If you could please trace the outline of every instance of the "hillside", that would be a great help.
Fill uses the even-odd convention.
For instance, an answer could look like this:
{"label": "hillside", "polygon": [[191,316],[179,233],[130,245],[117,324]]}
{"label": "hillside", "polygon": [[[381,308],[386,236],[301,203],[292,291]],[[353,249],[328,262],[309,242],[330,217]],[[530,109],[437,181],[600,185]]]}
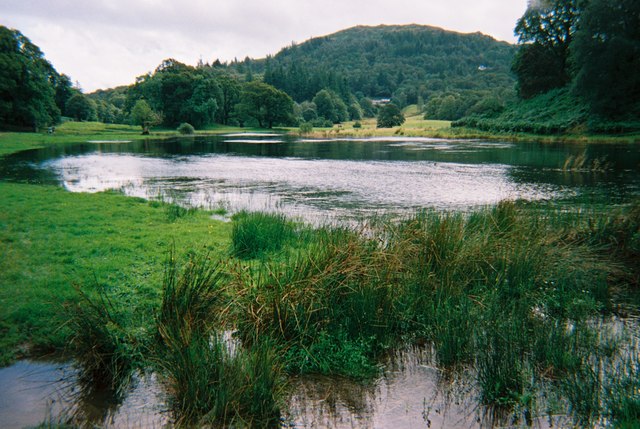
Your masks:
{"label": "hillside", "polygon": [[[515,81],[509,70],[516,47],[479,33],[463,34],[427,26],[407,25],[397,26],[355,27],[322,37],[313,38],[303,43],[286,47],[274,56],[266,59],[253,61],[250,66],[255,71],[264,73],[264,80],[289,94],[297,101],[310,100],[317,91],[326,87],[332,88],[340,93],[349,92],[373,98],[383,98],[394,97],[399,104],[414,104],[437,93],[456,92],[490,91],[495,94],[512,91]],[[250,65],[245,62],[237,64],[242,68]]]}

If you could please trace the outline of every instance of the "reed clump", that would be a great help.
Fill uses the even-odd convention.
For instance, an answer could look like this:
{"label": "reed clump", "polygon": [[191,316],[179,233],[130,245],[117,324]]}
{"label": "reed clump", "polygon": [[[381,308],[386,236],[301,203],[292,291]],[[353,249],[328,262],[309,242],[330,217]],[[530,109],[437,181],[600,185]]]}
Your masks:
{"label": "reed clump", "polygon": [[280,250],[289,239],[293,236],[294,228],[284,215],[278,214],[271,214],[256,212],[240,212],[234,216],[234,221],[231,238],[232,238],[232,245],[231,252],[233,256],[245,259],[250,259],[258,257],[266,253]]}
{"label": "reed clump", "polygon": [[[486,405],[524,409],[529,416],[535,407],[535,399],[544,385],[556,383],[591,369],[588,356],[600,343],[587,321],[608,310],[611,287],[629,283],[629,262],[634,256],[634,239],[637,229],[633,208],[621,213],[601,213],[586,210],[562,211],[549,206],[506,202],[468,214],[426,211],[399,222],[369,225],[366,234],[344,228],[320,228],[297,242],[295,238],[272,260],[256,261],[233,272],[234,309],[241,338],[268,337],[285,357],[287,370],[295,372],[317,372],[362,377],[373,375],[380,354],[402,342],[432,343],[438,365],[448,369],[474,369],[480,402]],[[618,260],[619,253],[628,259]]]}
{"label": "reed clump", "polygon": [[156,364],[166,379],[172,395],[172,405],[177,426],[216,425],[243,427],[270,427],[276,425],[280,416],[282,381],[280,367],[276,356],[271,348],[257,342],[246,348],[223,337],[225,309],[224,293],[225,289],[224,279],[219,264],[213,262],[206,256],[191,256],[185,266],[180,270],[174,257],[170,255],[167,262],[162,301],[157,320],[159,342],[156,355]]}
{"label": "reed clump", "polygon": [[72,331],[69,345],[80,367],[80,381],[82,386],[92,391],[108,391],[117,403],[122,399],[135,370],[142,368],[143,354],[149,342],[144,330],[135,329],[130,326],[130,317],[123,311],[116,308],[106,291],[99,287],[95,297],[90,296],[78,287],[79,301],[67,305],[66,310],[68,317],[66,325]]}

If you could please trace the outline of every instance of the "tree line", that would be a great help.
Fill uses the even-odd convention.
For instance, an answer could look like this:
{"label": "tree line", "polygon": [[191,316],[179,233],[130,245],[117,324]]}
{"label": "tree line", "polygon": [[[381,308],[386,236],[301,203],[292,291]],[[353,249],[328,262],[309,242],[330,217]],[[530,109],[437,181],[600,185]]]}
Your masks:
{"label": "tree line", "polygon": [[[109,123],[134,123],[146,128],[158,124],[172,128],[186,122],[199,129],[215,123],[228,125],[268,127],[301,125],[321,127],[346,121],[378,116],[377,98],[391,99],[393,105],[400,108],[413,104],[429,119],[464,119],[458,125],[492,124],[488,128],[522,129],[519,106],[542,95],[560,93],[548,98],[567,114],[529,131],[557,132],[585,120],[582,110],[571,105],[586,106],[591,114],[612,122],[639,116],[640,109],[640,4],[637,0],[531,0],[525,13],[516,23],[515,32],[520,39],[517,47],[480,34],[461,34],[425,26],[398,26],[356,27],[284,48],[278,54],[261,60],[203,63],[192,66],[170,59],[163,61],[155,70],[137,78],[133,84],[85,95],[66,75],[58,73],[38,48],[17,30],[0,27],[0,128],[34,129],[56,123],[62,115],[78,120],[97,120]],[[549,107],[547,98],[543,102],[529,103],[531,112]],[[395,116],[386,109],[385,118]]]}

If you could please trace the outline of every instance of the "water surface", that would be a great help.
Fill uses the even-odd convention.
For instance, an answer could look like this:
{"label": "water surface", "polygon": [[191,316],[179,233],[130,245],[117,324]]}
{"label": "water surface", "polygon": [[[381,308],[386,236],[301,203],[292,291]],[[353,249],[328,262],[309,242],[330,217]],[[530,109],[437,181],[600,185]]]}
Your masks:
{"label": "water surface", "polygon": [[[149,198],[162,197],[190,205],[211,208],[223,207],[233,212],[241,210],[278,211],[312,220],[357,217],[373,214],[403,214],[426,208],[453,210],[466,210],[508,199],[572,201],[581,200],[610,204],[624,202],[640,194],[640,145],[596,145],[522,143],[397,137],[336,140],[308,140],[279,135],[235,134],[215,137],[178,138],[173,140],[83,144],[23,152],[3,159],[0,163],[0,177],[21,181],[58,184],[73,192],[96,192],[115,188],[129,195]],[[579,157],[585,160],[577,169],[566,162]]]}

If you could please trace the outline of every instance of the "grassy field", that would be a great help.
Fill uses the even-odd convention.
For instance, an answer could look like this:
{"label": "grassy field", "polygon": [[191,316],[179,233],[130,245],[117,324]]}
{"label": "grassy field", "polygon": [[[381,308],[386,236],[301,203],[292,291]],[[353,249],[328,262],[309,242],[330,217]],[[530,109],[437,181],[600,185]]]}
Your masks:
{"label": "grassy field", "polygon": [[[43,147],[53,145],[75,144],[90,141],[105,141],[159,139],[175,137],[179,135],[175,130],[160,128],[153,128],[150,135],[142,135],[140,127],[120,124],[107,124],[96,122],[67,122],[55,128],[55,133],[50,134],[46,132],[38,133],[0,132],[0,157],[17,151]],[[219,125],[215,125],[196,131],[196,135],[204,135],[230,133],[238,132],[265,131],[248,128],[230,127]]]}
{"label": "grassy field", "polygon": [[68,334],[63,325],[63,303],[79,299],[74,286],[93,293],[99,288],[107,288],[119,303],[132,311],[142,311],[149,302],[158,302],[166,254],[173,245],[181,254],[209,249],[215,253],[225,252],[229,244],[230,225],[211,219],[209,213],[202,211],[185,213],[177,218],[171,205],[141,200],[112,193],[88,194],[69,193],[60,188],[6,183],[0,182],[0,307],[0,362],[5,364],[22,355],[64,347]]}

